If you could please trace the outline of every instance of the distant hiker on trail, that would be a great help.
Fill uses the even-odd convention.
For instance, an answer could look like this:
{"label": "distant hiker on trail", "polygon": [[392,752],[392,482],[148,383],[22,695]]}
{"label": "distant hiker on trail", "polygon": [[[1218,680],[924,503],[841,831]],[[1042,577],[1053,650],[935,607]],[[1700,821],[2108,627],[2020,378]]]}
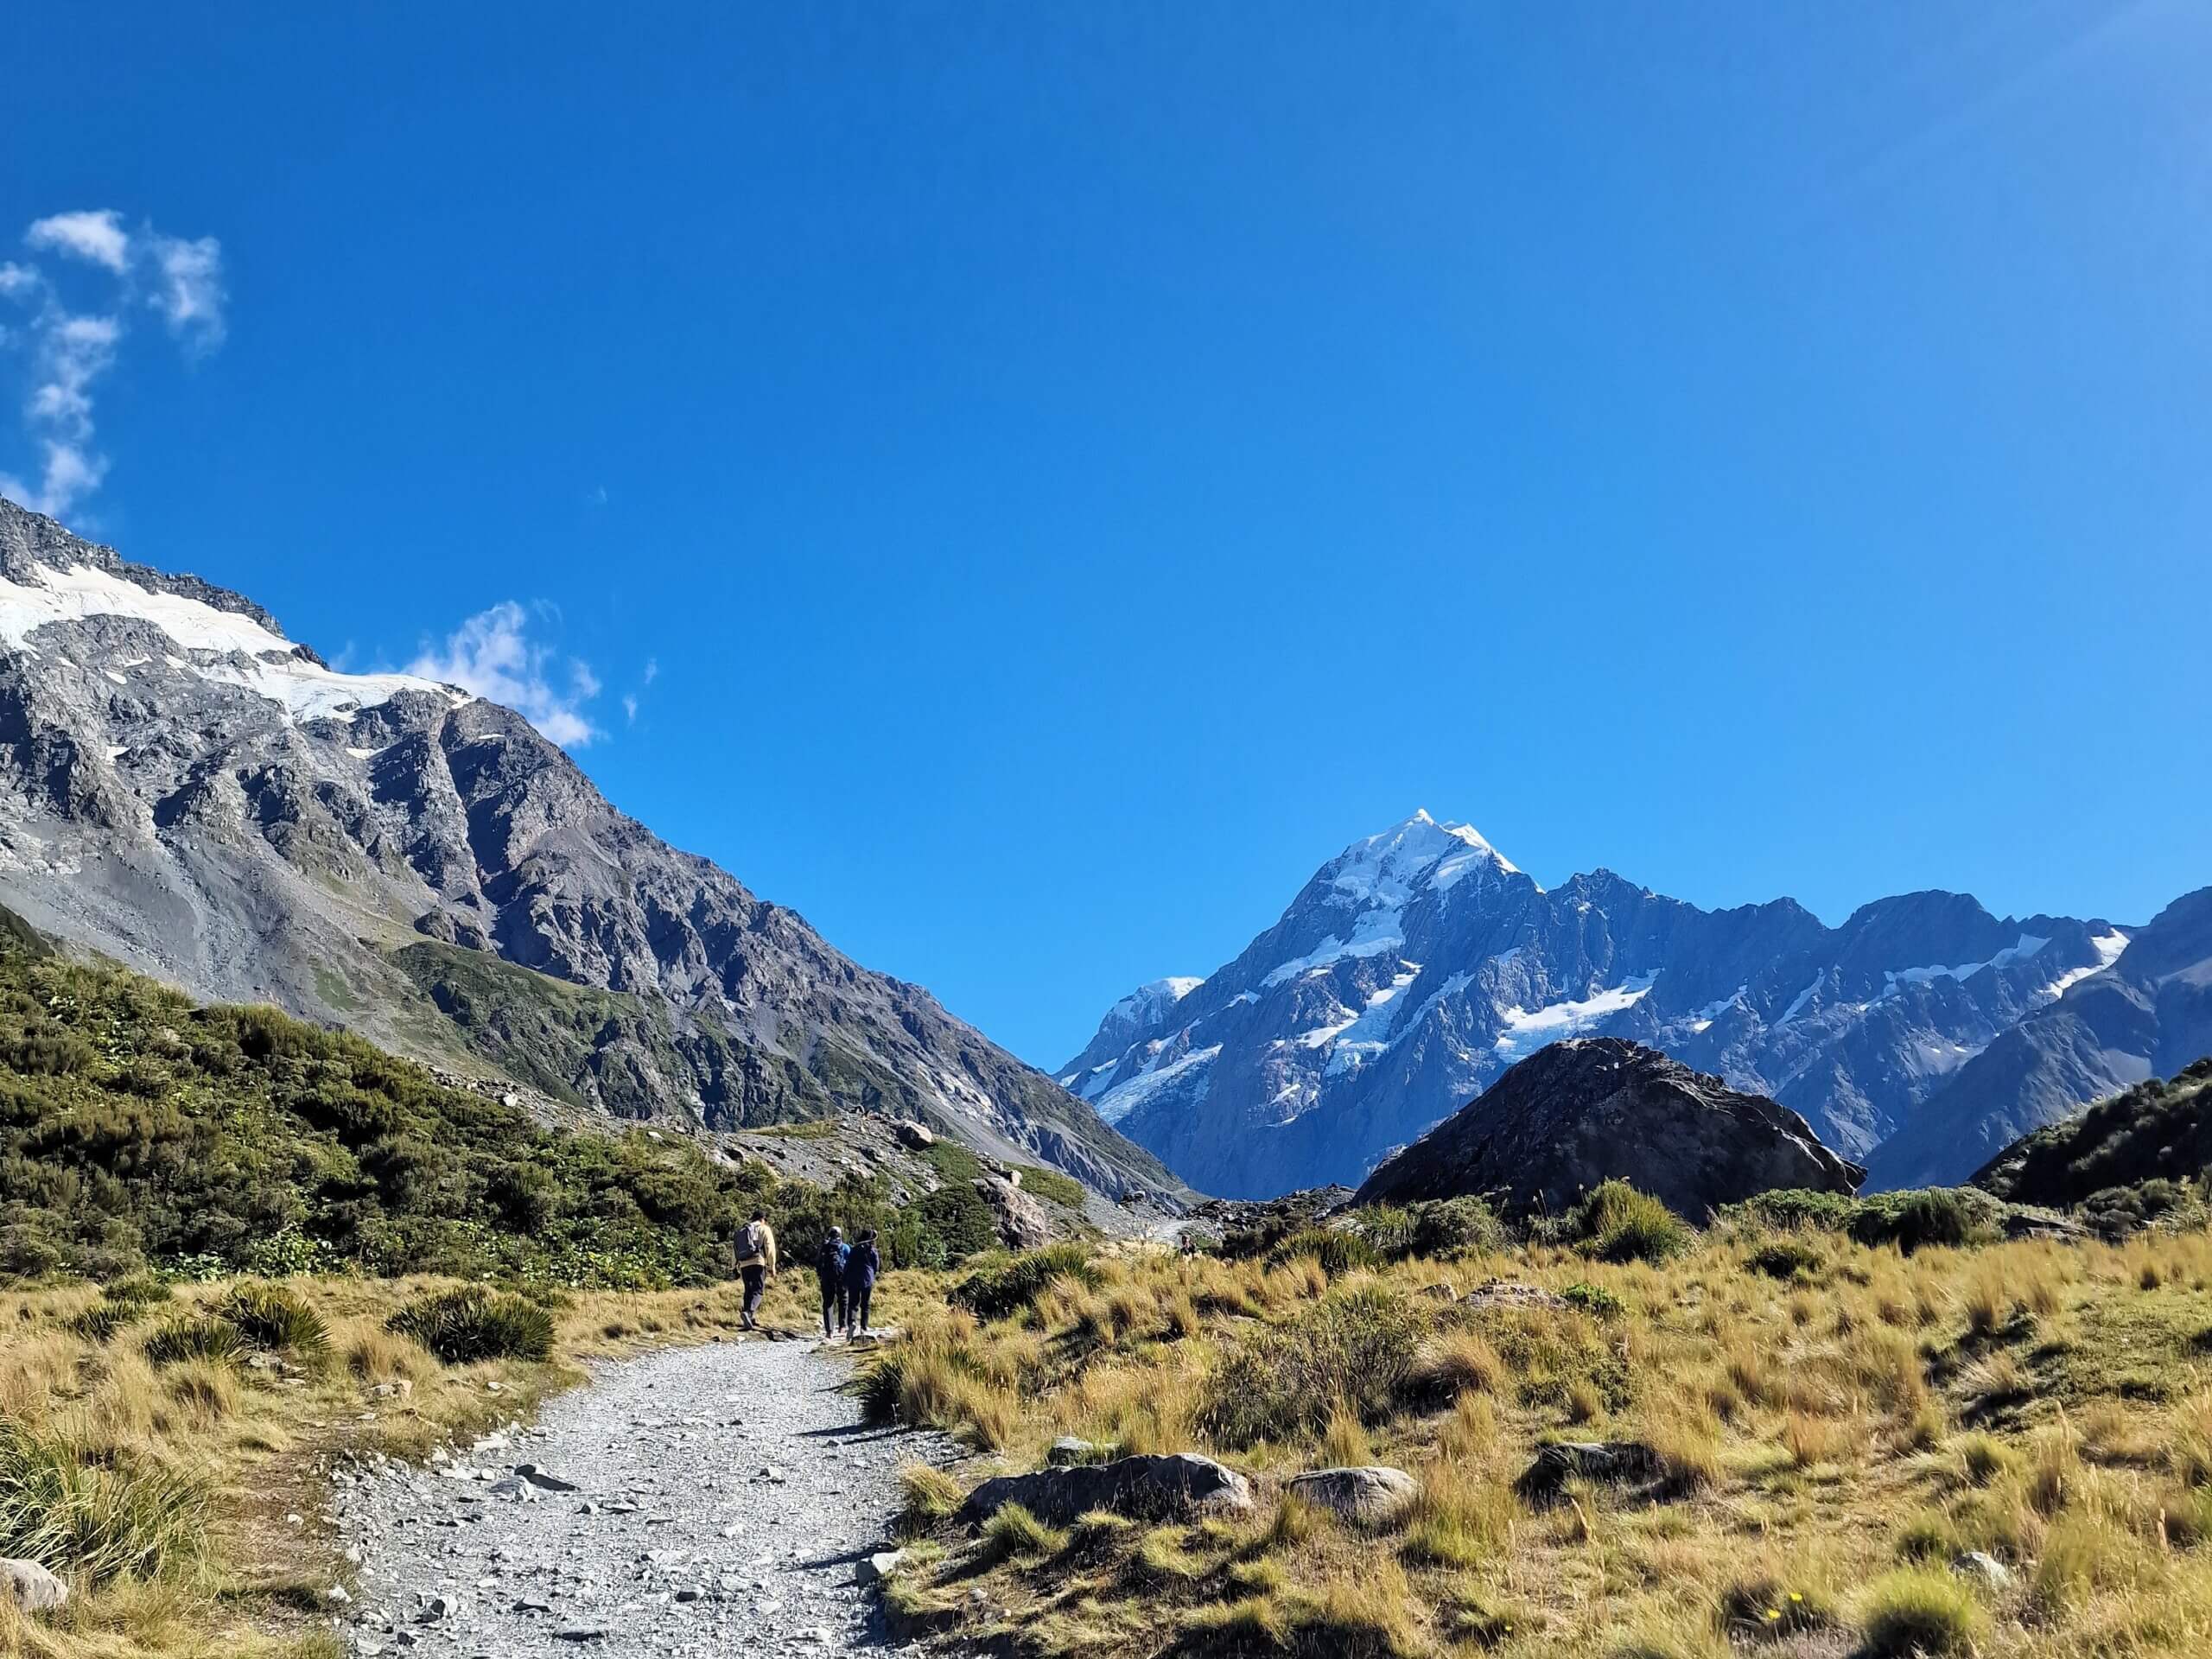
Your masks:
{"label": "distant hiker on trail", "polygon": [[874,1230],[864,1230],[849,1252],[844,1270],[844,1287],[849,1306],[848,1336],[856,1336],[867,1332],[874,1286],[882,1267]]}
{"label": "distant hiker on trail", "polygon": [[767,1277],[774,1272],[777,1265],[777,1243],[763,1211],[756,1211],[748,1224],[739,1234],[736,1244],[736,1262],[744,1287],[742,1327],[748,1331],[757,1329],[757,1318]]}
{"label": "distant hiker on trail", "polygon": [[848,1323],[849,1299],[844,1279],[851,1250],[843,1239],[841,1228],[832,1225],[823,1243],[817,1264],[825,1339],[842,1332]]}

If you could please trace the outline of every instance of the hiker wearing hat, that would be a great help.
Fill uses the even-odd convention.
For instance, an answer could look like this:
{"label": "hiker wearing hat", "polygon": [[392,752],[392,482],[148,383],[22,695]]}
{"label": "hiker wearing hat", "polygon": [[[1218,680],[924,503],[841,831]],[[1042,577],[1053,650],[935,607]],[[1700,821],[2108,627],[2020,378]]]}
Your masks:
{"label": "hiker wearing hat", "polygon": [[849,1250],[839,1227],[832,1225],[824,1237],[817,1257],[817,1267],[825,1339],[838,1334],[846,1325],[849,1306],[845,1278]]}

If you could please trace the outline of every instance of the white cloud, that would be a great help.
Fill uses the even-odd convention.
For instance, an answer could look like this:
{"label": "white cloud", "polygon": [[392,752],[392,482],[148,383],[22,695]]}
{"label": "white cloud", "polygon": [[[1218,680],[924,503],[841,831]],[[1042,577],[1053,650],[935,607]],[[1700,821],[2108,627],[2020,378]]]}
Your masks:
{"label": "white cloud", "polygon": [[626,723],[634,724],[639,710],[639,698],[633,694],[625,694],[620,700],[621,706],[624,711]]}
{"label": "white cloud", "polygon": [[478,696],[516,709],[550,740],[565,747],[582,747],[602,734],[589,721],[580,706],[598,695],[601,684],[588,665],[579,659],[569,659],[567,691],[555,690],[556,652],[528,638],[528,614],[521,605],[508,600],[466,620],[440,646],[427,644],[406,671],[411,674],[456,684]]}
{"label": "white cloud", "polygon": [[156,236],[154,239],[154,262],[160,281],[149,302],[165,316],[171,334],[185,341],[189,351],[201,354],[220,345],[226,330],[222,310],[226,299],[219,241],[212,236],[191,239]]}
{"label": "white cloud", "polygon": [[23,236],[28,247],[96,265],[111,276],[104,301],[93,310],[72,310],[47,272],[36,265],[0,261],[0,299],[34,308],[26,328],[0,331],[0,350],[26,344],[29,388],[22,408],[26,436],[43,459],[35,481],[0,472],[0,492],[41,512],[63,515],[99,486],[110,463],[94,448],[94,384],[112,367],[125,334],[125,315],[141,303],[159,312],[188,357],[202,356],[223,341],[225,298],[220,244],[213,238],[182,238],[161,235],[149,224],[136,235],[124,230],[115,210],[65,212],[33,221]]}
{"label": "white cloud", "polygon": [[24,241],[34,249],[50,250],[92,263],[121,276],[128,270],[131,257],[130,237],[122,227],[114,209],[67,212],[35,220],[27,232]]}
{"label": "white cloud", "polygon": [[69,314],[48,301],[31,323],[32,387],[24,406],[25,422],[44,459],[35,482],[0,473],[0,492],[35,511],[51,514],[62,514],[98,487],[107,469],[107,460],[92,450],[92,385],[112,364],[121,328],[116,317]]}

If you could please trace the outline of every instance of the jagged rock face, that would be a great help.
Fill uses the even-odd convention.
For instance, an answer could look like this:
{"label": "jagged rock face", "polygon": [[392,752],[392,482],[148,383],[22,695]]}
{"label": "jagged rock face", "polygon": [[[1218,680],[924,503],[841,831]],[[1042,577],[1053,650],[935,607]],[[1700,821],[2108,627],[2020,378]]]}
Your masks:
{"label": "jagged rock face", "polygon": [[1599,870],[1546,891],[1465,826],[1438,823],[1423,813],[1351,847],[1319,870],[1279,919],[1233,961],[1196,985],[1122,1000],[1089,1046],[1055,1075],[1203,1191],[1255,1198],[1363,1176],[1384,1153],[1420,1135],[1551,1039],[1588,1033],[1629,1037],[1802,1112],[1827,1144],[1856,1159],[1900,1132],[1960,1071],[2013,1027],[2118,959],[2130,931],[2096,918],[1997,918],[1965,896],[1928,892],[1878,901],[1831,929],[1791,899],[1711,912]]}
{"label": "jagged rock face", "polygon": [[2174,1075],[2212,1052],[2212,887],[2180,898],[2133,935],[2130,944],[2108,968],[2071,983],[2059,998],[2032,1011],[1960,1070],[1904,1131],[1876,1150],[1869,1162],[1876,1185],[1898,1187],[1961,1181],[2017,1139],[2070,1117],[2086,1106],[2151,1078]]}
{"label": "jagged rock face", "polygon": [[[925,991],[852,963],[791,911],[760,899],[709,861],[676,850],[613,808],[566,755],[509,709],[413,677],[340,675],[288,639],[257,605],[196,580],[132,566],[45,518],[0,500],[0,897],[35,922],[211,998],[267,1000],[433,1059],[486,1054],[534,1068],[527,1080],[566,1097],[728,1125],[867,1106],[929,1121],[999,1156],[1044,1159],[1109,1192],[1178,1189],[1157,1160],[1101,1125],[1091,1109],[948,1015]],[[636,1001],[592,1005],[588,1020],[516,966]]]}
{"label": "jagged rock face", "polygon": [[1866,1173],[1822,1145],[1802,1117],[1766,1097],[1738,1092],[1653,1050],[1618,1039],[1581,1039],[1554,1043],[1510,1070],[1489,1091],[1381,1166],[1357,1192],[1354,1204],[1399,1203],[1465,1196],[1493,1196],[1508,1212],[1563,1213],[1586,1191],[1611,1179],[1626,1179],[1690,1219],[1701,1222],[1720,1207],[1773,1189],[1800,1188],[1847,1194],[1856,1192]]}

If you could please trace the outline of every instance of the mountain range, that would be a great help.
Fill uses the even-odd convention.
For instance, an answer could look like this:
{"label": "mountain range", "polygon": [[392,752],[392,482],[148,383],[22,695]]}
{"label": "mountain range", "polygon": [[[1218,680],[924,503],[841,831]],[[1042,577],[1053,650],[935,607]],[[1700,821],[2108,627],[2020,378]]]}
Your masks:
{"label": "mountain range", "polygon": [[1625,1037],[1801,1113],[1827,1147],[1870,1169],[1872,1186],[1961,1181],[2014,1137],[2212,1049],[2212,887],[2185,896],[2145,924],[2044,915],[1999,918],[1966,894],[1925,891],[1873,901],[1833,928],[1792,899],[1710,912],[1600,869],[1545,889],[1470,828],[1421,813],[1349,847],[1319,869],[1272,925],[1211,976],[1157,980],[1114,1004],[1087,1046],[1055,1071],[1061,1082],[1200,1190],[1238,1198],[1362,1179],[1390,1151],[1421,1135],[1546,1043],[1578,1036]]}
{"label": "mountain range", "polygon": [[0,499],[0,899],[39,927],[213,1000],[267,1001],[479,1077],[515,1079],[573,1109],[730,1128],[873,1109],[923,1120],[996,1157],[1052,1163],[1109,1196],[1180,1190],[1158,1160],[1101,1122],[1092,1108],[949,1014],[924,989],[861,967],[828,944],[796,912],[763,900],[708,860],[673,849],[609,804],[568,756],[518,714],[461,689],[405,675],[337,672],[251,600],[196,579],[130,563],[45,518]]}

